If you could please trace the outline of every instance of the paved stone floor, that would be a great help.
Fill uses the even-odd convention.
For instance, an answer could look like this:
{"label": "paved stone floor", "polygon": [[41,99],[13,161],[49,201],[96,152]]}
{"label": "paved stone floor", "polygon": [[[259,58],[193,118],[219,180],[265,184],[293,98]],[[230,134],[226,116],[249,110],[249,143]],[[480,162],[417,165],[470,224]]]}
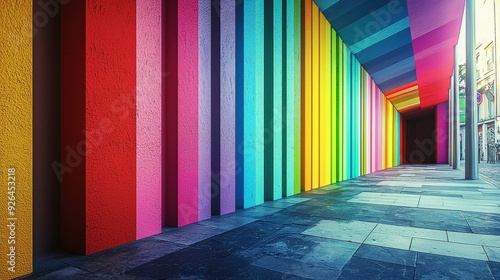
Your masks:
{"label": "paved stone floor", "polygon": [[350,180],[302,194],[224,216],[218,217],[181,228],[166,228],[158,235],[85,257],[63,254],[36,261],[34,274],[24,279],[500,279],[500,189],[483,181],[465,181],[463,171],[455,171],[444,165],[398,167]]}

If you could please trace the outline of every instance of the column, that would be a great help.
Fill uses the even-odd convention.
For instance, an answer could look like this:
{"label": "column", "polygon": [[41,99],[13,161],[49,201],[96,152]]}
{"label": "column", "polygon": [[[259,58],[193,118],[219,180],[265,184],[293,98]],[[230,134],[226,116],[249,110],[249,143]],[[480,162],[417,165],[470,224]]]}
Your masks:
{"label": "column", "polygon": [[476,71],[476,44],[475,46],[476,40],[475,36],[476,32],[475,27],[475,0],[466,0],[466,81],[466,114],[465,137],[465,179],[470,179],[475,180],[479,178],[478,161],[478,143],[477,120],[476,85],[476,79],[475,75]]}
{"label": "column", "polygon": [[[0,174],[2,182],[2,193],[0,197],[2,208],[0,216],[4,224],[0,229],[0,236],[2,236],[2,244],[0,248],[2,267],[0,278],[5,279],[11,279],[32,272],[32,198],[33,170],[32,153],[33,141],[32,134],[33,128],[32,105],[32,77],[33,47],[32,24],[32,1],[23,1],[5,0],[0,5],[0,60],[3,64],[0,68],[0,102],[1,106],[0,115]],[[8,242],[15,239],[15,243]],[[14,258],[16,262],[11,262]]]}
{"label": "column", "polygon": [[162,135],[164,143],[162,147],[163,189],[163,210],[164,224],[171,226],[181,226],[198,221],[199,215],[198,162],[199,158],[198,149],[199,137],[198,122],[199,112],[198,39],[198,0],[183,0],[181,1],[163,1],[163,42],[162,72],[167,73],[163,78],[162,90],[163,94],[163,104]]}
{"label": "column", "polygon": [[136,147],[137,151],[136,162],[137,182],[136,195],[137,199],[136,208],[136,234],[138,239],[160,233],[162,225],[161,210],[162,183],[161,174],[162,169],[161,160],[161,102],[157,102],[161,99],[161,59],[161,18],[162,14],[161,1],[157,0],[136,0],[137,42],[136,58],[137,70],[136,78],[137,88],[136,111],[137,109],[137,127],[136,132],[137,142]]}
{"label": "column", "polygon": [[[119,1],[93,2],[73,1],[61,7],[61,113],[62,121],[60,177],[61,183],[61,247],[84,254],[89,254],[135,240],[137,231],[136,216],[137,167],[136,162],[137,143],[136,138],[136,72],[136,0],[125,3]],[[116,6],[120,6],[120,13],[116,12]]]}

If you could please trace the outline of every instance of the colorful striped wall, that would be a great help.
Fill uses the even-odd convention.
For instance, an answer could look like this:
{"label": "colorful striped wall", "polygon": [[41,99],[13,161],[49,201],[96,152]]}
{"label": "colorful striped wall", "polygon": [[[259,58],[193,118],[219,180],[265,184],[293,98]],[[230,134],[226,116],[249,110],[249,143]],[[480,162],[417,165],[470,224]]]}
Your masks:
{"label": "colorful striped wall", "polygon": [[303,41],[304,45],[303,52],[303,135],[303,190],[309,190],[383,169],[392,167],[399,164],[399,113],[378,88],[323,15],[319,11],[314,2],[305,0],[304,6]]}
{"label": "colorful striped wall", "polygon": [[255,0],[251,1],[171,0],[136,0],[125,3],[117,1],[72,1],[61,6],[61,114],[61,157],[56,174],[61,183],[61,239],[63,248],[87,254],[158,233],[163,226],[181,226],[253,206],[398,165],[401,153],[400,147],[402,119],[398,111],[381,91],[312,0]]}

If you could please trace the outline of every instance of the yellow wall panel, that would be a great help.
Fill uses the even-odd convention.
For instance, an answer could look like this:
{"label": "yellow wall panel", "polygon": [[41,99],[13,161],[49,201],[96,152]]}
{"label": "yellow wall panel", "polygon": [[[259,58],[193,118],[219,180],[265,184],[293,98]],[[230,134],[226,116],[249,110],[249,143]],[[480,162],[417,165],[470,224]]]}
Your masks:
{"label": "yellow wall panel", "polygon": [[312,4],[313,6],[312,0],[305,0],[304,7],[304,62],[304,85],[303,89],[304,105],[304,117],[303,115],[304,123],[304,135],[303,133],[304,141],[304,164],[303,162],[304,170],[304,182],[302,188],[305,192],[312,189]]}
{"label": "yellow wall panel", "polygon": [[330,37],[330,26],[323,14],[320,14],[320,57],[319,61],[320,65],[320,88],[319,95],[320,117],[319,122],[320,126],[319,135],[320,146],[319,150],[320,164],[320,186],[330,185],[331,181],[331,120],[330,109],[331,103],[330,80],[330,74],[329,70],[331,61],[330,58],[330,46],[331,42]]}
{"label": "yellow wall panel", "polygon": [[32,269],[32,43],[32,1],[4,0],[0,2],[0,85],[0,186],[2,186],[0,194],[0,219],[3,223],[0,227],[0,279],[9,279],[30,273]]}
{"label": "yellow wall panel", "polygon": [[320,114],[319,105],[319,55],[320,49],[319,45],[320,41],[319,30],[320,29],[319,22],[319,8],[313,2],[312,9],[312,188],[319,188],[319,112]]}

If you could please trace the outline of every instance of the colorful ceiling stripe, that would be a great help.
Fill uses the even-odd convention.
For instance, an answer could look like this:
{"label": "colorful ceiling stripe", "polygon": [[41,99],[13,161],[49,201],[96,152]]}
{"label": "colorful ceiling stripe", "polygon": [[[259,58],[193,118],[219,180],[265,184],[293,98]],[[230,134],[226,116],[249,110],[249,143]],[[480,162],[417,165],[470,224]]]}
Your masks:
{"label": "colorful ceiling stripe", "polygon": [[408,9],[410,16],[411,31],[415,56],[415,61],[417,68],[417,80],[420,88],[421,108],[423,109],[443,102],[448,99],[448,90],[450,86],[450,79],[454,66],[454,47],[458,42],[459,33],[465,4],[465,0],[449,1],[419,0],[408,0]]}
{"label": "colorful ceiling stripe", "polygon": [[453,46],[457,44],[464,5],[464,0],[453,1],[381,0],[314,0],[320,9],[351,51],[370,75],[381,90],[400,112],[433,106],[448,99],[449,79],[452,73],[453,65]]}

